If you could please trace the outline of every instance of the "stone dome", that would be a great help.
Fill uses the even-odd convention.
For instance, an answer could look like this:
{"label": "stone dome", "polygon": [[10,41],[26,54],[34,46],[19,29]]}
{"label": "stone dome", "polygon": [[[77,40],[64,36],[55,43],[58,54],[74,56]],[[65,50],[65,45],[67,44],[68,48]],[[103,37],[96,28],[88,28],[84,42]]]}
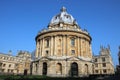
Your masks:
{"label": "stone dome", "polygon": [[54,16],[51,20],[50,25],[59,24],[61,22],[68,24],[77,24],[76,20],[72,17],[73,16],[67,13],[67,9],[64,7],[62,7],[60,11],[62,11],[60,13]]}

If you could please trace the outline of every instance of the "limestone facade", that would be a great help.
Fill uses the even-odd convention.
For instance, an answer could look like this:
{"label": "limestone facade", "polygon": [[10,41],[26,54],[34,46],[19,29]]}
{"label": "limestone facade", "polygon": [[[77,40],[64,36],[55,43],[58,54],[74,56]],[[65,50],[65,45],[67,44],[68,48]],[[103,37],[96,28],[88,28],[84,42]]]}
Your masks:
{"label": "limestone facade", "polygon": [[0,53],[0,74],[24,74],[25,73],[30,74],[30,68],[31,58],[31,54],[29,52],[25,51],[19,51],[17,55],[18,56],[13,56],[10,54],[6,54]]}
{"label": "limestone facade", "polygon": [[67,12],[65,7],[64,6],[61,10],[60,14],[57,15],[53,17],[47,29],[40,31],[37,35],[35,39],[36,41],[36,51],[35,55],[36,59],[32,62],[32,74],[35,75],[39,75],[56,76],[61,76],[65,77],[70,76],[84,76],[89,75],[93,73],[92,66],[92,55],[91,44],[91,40],[92,40],[89,34],[86,30],[82,30],[77,23],[73,17],[69,14]]}
{"label": "limestone facade", "polygon": [[111,55],[110,48],[108,47],[109,48],[101,47],[100,54],[95,56],[93,56],[94,64],[93,71],[94,69],[94,74],[108,74],[109,75],[114,74],[114,67]]}

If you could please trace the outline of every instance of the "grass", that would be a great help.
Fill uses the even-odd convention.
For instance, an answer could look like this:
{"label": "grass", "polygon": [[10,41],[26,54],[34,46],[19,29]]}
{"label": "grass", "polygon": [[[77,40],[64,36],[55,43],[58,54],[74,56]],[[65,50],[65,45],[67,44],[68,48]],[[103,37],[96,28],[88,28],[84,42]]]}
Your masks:
{"label": "grass", "polygon": [[25,76],[21,75],[0,75],[0,80],[87,80],[85,79],[80,78],[68,77],[67,78],[61,77],[50,77],[46,76],[34,75],[29,75]]}
{"label": "grass", "polygon": [[0,80],[120,80],[120,76],[118,75],[114,76],[104,77],[104,79],[99,79],[100,77],[93,76],[89,77],[83,77],[85,78],[81,77],[83,78],[77,77],[65,77],[67,78],[63,77],[50,77],[46,76],[34,75],[26,75],[28,76],[20,75],[0,75]]}
{"label": "grass", "polygon": [[43,78],[47,78],[47,76],[36,76],[38,75],[34,76],[27,75],[29,76],[17,75],[0,75],[0,80],[42,80]]}

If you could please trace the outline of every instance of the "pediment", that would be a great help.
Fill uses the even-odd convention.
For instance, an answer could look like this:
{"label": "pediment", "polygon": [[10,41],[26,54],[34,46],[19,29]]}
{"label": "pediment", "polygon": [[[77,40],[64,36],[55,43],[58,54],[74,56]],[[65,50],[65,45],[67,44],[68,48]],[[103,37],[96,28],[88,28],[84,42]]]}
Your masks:
{"label": "pediment", "polygon": [[66,60],[74,61],[78,61],[80,59],[76,57],[71,57]]}
{"label": "pediment", "polygon": [[45,61],[51,60],[50,59],[46,57],[42,57],[42,58],[39,59]]}

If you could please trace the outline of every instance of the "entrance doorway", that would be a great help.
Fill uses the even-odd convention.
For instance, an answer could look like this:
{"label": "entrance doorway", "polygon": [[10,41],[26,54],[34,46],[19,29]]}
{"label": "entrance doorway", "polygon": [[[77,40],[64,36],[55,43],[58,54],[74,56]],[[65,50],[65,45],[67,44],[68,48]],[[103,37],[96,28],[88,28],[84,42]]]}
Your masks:
{"label": "entrance doorway", "polygon": [[43,64],[43,73],[41,74],[46,75],[47,75],[47,63],[45,61]]}
{"label": "entrance doorway", "polygon": [[71,76],[74,77],[78,76],[78,64],[74,62],[74,63],[71,64]]}
{"label": "entrance doorway", "polygon": [[27,69],[24,70],[24,75],[27,75]]}

